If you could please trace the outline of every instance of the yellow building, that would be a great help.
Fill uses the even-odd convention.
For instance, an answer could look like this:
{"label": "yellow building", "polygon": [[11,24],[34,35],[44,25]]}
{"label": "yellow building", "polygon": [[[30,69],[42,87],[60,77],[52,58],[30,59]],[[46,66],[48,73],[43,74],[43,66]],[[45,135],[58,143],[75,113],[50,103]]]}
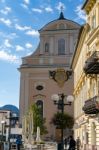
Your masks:
{"label": "yellow building", "polygon": [[95,148],[99,149],[99,0],[86,0],[82,8],[86,13],[87,19],[86,23],[81,29],[79,35],[79,39],[76,48],[74,56],[72,61],[72,65],[71,65],[74,72],[74,94],[75,98],[74,105],[74,111],[75,123],[74,128],[75,138],[80,137],[81,142],[84,149],[87,150],[95,150]]}

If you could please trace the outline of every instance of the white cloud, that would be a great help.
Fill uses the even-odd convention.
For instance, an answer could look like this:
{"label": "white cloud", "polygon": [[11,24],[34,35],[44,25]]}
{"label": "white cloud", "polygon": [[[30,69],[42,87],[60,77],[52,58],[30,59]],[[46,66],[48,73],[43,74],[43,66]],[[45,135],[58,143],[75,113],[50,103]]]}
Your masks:
{"label": "white cloud", "polygon": [[16,29],[21,31],[30,30],[32,28],[29,26],[21,26],[17,24],[15,24],[15,27]]}
{"label": "white cloud", "polygon": [[42,13],[42,10],[38,8],[32,8],[32,11],[40,13]]}
{"label": "white cloud", "polygon": [[9,39],[5,39],[4,44],[4,46],[8,48],[12,48],[13,46],[10,44]]}
{"label": "white cloud", "polygon": [[63,8],[65,11],[65,7],[66,8],[64,3],[61,2],[60,1],[56,7],[56,10],[57,8],[60,12]]}
{"label": "white cloud", "polygon": [[47,12],[53,12],[53,9],[50,7],[46,7],[45,10]]}
{"label": "white cloud", "polygon": [[0,0],[0,2],[5,3],[5,0]]}
{"label": "white cloud", "polygon": [[53,12],[53,9],[49,6],[47,7],[41,6],[41,8],[32,8],[32,11],[35,12],[42,13],[44,9],[46,12]]}
{"label": "white cloud", "polygon": [[25,2],[20,4],[23,8],[28,9],[28,6],[30,2],[29,0],[25,0],[23,1]]}
{"label": "white cloud", "polygon": [[12,40],[19,37],[18,36],[17,34],[13,32],[8,34],[3,32],[0,32],[0,37],[1,35],[2,39],[7,39]]}
{"label": "white cloud", "polygon": [[18,45],[16,45],[16,51],[23,51],[24,49],[22,46]]}
{"label": "white cloud", "polygon": [[86,20],[86,16],[83,10],[81,9],[82,5],[79,5],[77,6],[75,11],[78,17],[77,19],[81,19]]}
{"label": "white cloud", "polygon": [[6,7],[0,11],[1,13],[6,15],[11,12],[11,8],[10,7]]}
{"label": "white cloud", "polygon": [[32,48],[32,44],[30,43],[26,43],[25,46],[27,48]]}
{"label": "white cloud", "polygon": [[0,60],[2,60],[14,63],[18,63],[19,62],[19,58],[15,55],[13,55],[8,53],[3,50],[1,50],[0,53]]}
{"label": "white cloud", "polygon": [[24,0],[24,3],[28,5],[30,2],[29,0]]}
{"label": "white cloud", "polygon": [[37,31],[33,29],[28,31],[24,34],[26,34],[32,36],[38,36],[39,35],[38,31]]}
{"label": "white cloud", "polygon": [[12,23],[9,19],[0,18],[0,21],[6,25],[6,26],[10,27]]}
{"label": "white cloud", "polygon": [[28,56],[34,53],[33,52],[33,51],[29,52],[28,51],[27,56]]}
{"label": "white cloud", "polygon": [[9,39],[13,39],[18,38],[18,35],[16,33],[12,32],[12,33],[8,35]]}
{"label": "white cloud", "polygon": [[9,7],[5,7],[5,10],[9,12],[11,12],[11,8]]}
{"label": "white cloud", "polygon": [[22,7],[26,9],[28,9],[28,6],[25,4],[21,4]]}

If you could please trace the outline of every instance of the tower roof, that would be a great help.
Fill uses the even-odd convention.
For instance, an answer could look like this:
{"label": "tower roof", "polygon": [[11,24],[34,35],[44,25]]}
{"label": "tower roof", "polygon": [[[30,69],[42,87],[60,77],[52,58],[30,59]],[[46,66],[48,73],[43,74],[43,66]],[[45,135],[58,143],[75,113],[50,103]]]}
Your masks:
{"label": "tower roof", "polygon": [[63,12],[61,11],[59,18],[59,20],[65,19],[64,16]]}

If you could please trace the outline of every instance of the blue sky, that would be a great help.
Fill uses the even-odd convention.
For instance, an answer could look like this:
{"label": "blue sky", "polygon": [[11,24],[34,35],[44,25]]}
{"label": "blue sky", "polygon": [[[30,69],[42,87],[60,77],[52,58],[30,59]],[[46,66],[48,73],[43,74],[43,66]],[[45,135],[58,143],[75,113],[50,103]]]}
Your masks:
{"label": "blue sky", "polygon": [[85,15],[83,11],[81,9],[82,3],[83,5],[84,0],[32,0],[0,0],[0,106],[2,106],[6,104],[12,104],[18,106],[19,106],[19,98],[20,78],[20,74],[17,69],[20,66],[21,62],[21,58],[32,53],[36,48],[38,46],[39,40],[39,35],[38,30],[43,27],[43,26],[49,22],[58,18],[62,5],[65,18],[78,22],[79,24],[83,24],[85,21]]}

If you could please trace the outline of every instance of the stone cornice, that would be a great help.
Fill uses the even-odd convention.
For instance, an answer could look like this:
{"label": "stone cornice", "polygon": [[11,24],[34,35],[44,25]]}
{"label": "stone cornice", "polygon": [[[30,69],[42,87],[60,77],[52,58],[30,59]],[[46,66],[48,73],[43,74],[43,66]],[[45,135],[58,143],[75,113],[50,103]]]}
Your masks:
{"label": "stone cornice", "polygon": [[73,71],[75,67],[79,56],[81,50],[86,36],[86,34],[89,28],[89,25],[88,24],[84,24],[86,25],[82,26],[80,31],[79,34],[77,45],[75,49],[75,53],[74,53],[71,65],[71,68],[73,68]]}
{"label": "stone cornice", "polygon": [[83,9],[85,10],[87,14],[89,14],[93,7],[96,2],[96,0],[86,0],[82,8]]}
{"label": "stone cornice", "polygon": [[99,38],[99,25],[97,28],[93,29],[94,30],[90,33],[89,34],[88,40],[85,42],[89,45],[95,38]]}

